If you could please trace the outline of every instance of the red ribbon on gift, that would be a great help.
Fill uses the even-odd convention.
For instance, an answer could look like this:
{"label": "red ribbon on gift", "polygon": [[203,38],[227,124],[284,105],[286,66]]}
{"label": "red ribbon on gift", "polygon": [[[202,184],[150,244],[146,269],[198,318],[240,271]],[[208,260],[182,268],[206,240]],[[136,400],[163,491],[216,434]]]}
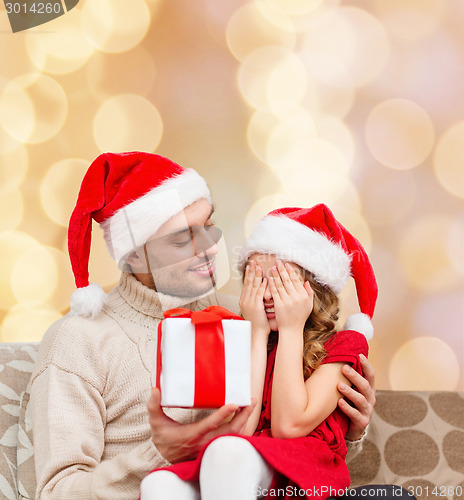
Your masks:
{"label": "red ribbon on gift", "polygon": [[[220,306],[210,306],[200,311],[194,311],[184,308],[175,308],[164,312],[165,318],[190,318],[195,327],[195,384],[194,407],[214,407],[223,405],[225,400],[225,362],[224,335],[222,324],[222,319],[229,319],[244,320],[241,317]],[[157,361],[156,388],[160,388],[160,378],[162,367],[161,349],[162,329],[162,322],[158,326]]]}

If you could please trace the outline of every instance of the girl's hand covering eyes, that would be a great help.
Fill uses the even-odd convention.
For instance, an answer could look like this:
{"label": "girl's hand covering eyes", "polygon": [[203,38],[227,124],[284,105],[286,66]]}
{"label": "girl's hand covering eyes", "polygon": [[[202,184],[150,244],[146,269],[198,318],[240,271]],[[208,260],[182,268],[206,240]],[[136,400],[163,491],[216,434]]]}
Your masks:
{"label": "girl's hand covering eyes", "polygon": [[304,282],[294,268],[288,263],[284,265],[282,261],[278,260],[277,265],[272,268],[269,280],[269,287],[273,298],[277,325],[278,325],[279,331],[283,329],[290,329],[301,332],[305,324],[313,309],[314,297],[314,293],[308,281]]}
{"label": "girl's hand covering eyes", "polygon": [[253,335],[260,334],[268,336],[270,332],[270,326],[265,312],[263,298],[267,284],[267,278],[263,277],[263,269],[252,260],[246,268],[242,291],[239,301],[240,310],[244,319],[251,321]]}

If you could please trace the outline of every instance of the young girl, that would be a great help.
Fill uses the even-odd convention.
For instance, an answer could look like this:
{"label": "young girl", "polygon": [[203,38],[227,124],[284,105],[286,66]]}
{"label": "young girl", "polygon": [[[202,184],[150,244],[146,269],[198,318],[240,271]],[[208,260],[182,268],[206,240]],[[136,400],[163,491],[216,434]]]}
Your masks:
{"label": "young girl", "polygon": [[[377,288],[373,271],[366,254],[360,243],[339,223],[325,205],[318,205],[310,209],[288,208],[273,211],[256,225],[240,256],[240,264],[244,272],[244,282],[240,303],[243,316],[252,322],[252,392],[257,404],[238,435],[218,437],[207,444],[194,461],[178,463],[166,469],[154,472],[141,483],[142,500],[175,498],[199,499],[208,500],[236,499],[245,500],[266,497],[289,497],[324,498],[341,495],[351,481],[344,459],[346,452],[345,435],[349,421],[337,406],[340,396],[336,385],[349,381],[342,375],[342,365],[348,363],[360,373],[359,354],[367,355],[367,339],[372,336],[371,320],[377,296]],[[338,295],[352,275],[355,281],[361,313],[350,318],[342,331],[336,332],[335,325],[338,318]]]}

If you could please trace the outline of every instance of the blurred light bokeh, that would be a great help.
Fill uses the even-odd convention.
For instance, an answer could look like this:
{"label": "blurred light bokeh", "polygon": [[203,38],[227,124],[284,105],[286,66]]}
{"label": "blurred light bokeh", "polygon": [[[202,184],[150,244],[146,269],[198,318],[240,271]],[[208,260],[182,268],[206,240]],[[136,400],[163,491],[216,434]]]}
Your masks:
{"label": "blurred light bokeh", "polygon": [[[67,256],[66,228],[85,169],[103,151],[143,150],[163,154],[183,165],[197,169],[209,182],[216,205],[216,223],[223,229],[233,277],[221,289],[239,295],[240,283],[235,267],[239,250],[254,223],[270,210],[286,205],[307,206],[324,201],[368,249],[377,275],[380,293],[374,321],[375,335],[370,344],[370,358],[376,369],[377,387],[410,390],[464,390],[464,34],[464,3],[460,0],[351,0],[196,0],[81,0],[73,11],[51,22],[21,33],[11,34],[6,13],[0,5],[0,320],[0,342],[39,341],[49,324],[66,313],[74,284]],[[100,230],[94,225],[89,276],[108,290],[117,283],[119,272],[107,253]],[[341,322],[359,308],[352,282],[342,294]]]}

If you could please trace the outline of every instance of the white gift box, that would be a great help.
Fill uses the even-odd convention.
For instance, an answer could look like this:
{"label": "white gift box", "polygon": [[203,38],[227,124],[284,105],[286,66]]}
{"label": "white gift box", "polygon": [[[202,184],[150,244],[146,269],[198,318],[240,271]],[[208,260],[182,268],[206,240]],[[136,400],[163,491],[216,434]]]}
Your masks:
{"label": "white gift box", "polygon": [[[158,344],[153,377],[153,385],[161,389],[161,406],[176,407],[219,407],[225,404],[236,404],[244,407],[251,403],[251,323],[245,320],[225,319],[216,323],[217,327],[216,335],[223,337],[223,347],[218,339],[214,340],[215,346],[211,348],[211,341],[198,339],[198,325],[193,324],[191,318],[179,317],[169,317],[161,322],[158,332]],[[201,394],[206,395],[206,403]],[[221,323],[223,332],[219,332]]]}

